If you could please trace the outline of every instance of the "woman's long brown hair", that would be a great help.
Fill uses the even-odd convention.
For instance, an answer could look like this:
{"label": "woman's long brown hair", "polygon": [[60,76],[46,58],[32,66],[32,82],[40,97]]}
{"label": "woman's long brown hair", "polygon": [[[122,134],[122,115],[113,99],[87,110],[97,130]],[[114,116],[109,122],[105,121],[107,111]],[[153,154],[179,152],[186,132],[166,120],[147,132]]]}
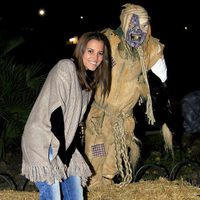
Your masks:
{"label": "woman's long brown hair", "polygon": [[[104,98],[106,94],[109,94],[111,81],[111,49],[110,44],[107,38],[103,33],[99,32],[85,32],[80,38],[76,47],[73,55],[75,60],[74,60],[76,67],[79,81],[81,85],[82,89],[91,90],[95,90],[95,89],[99,83],[100,86],[102,91],[102,95]],[[96,70],[92,72],[90,71],[86,71],[86,69],[83,63],[83,55],[86,49],[87,43],[93,39],[100,41],[103,41],[104,44],[103,57],[102,63],[100,65]]]}

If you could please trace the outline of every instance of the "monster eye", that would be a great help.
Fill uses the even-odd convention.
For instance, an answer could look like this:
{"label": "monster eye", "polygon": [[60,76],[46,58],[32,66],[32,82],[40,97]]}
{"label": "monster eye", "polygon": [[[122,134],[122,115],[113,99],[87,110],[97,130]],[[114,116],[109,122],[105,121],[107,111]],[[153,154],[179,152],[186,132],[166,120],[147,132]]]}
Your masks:
{"label": "monster eye", "polygon": [[144,29],[148,27],[149,26],[149,22],[146,23],[142,25],[141,26],[142,29]]}

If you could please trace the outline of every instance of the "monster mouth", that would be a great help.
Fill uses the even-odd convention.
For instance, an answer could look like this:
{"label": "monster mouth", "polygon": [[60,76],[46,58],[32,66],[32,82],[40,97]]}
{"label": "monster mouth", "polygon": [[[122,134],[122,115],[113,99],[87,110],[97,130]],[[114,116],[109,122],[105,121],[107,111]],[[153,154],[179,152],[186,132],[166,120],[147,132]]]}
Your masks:
{"label": "monster mouth", "polygon": [[131,40],[134,41],[140,41],[142,37],[140,36],[142,35],[139,35],[131,34]]}

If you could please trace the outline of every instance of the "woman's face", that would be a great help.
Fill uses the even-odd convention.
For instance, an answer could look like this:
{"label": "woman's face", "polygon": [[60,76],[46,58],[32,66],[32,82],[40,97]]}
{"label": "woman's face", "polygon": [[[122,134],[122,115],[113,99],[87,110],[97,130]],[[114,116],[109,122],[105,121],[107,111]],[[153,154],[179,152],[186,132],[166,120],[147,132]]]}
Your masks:
{"label": "woman's face", "polygon": [[86,70],[95,71],[100,64],[102,63],[104,51],[104,42],[102,41],[100,41],[93,39],[87,43],[85,51],[83,55],[83,63],[86,69]]}

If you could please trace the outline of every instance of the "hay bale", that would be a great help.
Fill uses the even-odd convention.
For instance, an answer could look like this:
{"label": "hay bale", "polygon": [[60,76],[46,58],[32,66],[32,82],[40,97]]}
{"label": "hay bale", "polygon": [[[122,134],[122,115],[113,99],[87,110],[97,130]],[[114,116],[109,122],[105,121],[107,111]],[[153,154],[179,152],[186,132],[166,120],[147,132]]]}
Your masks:
{"label": "hay bale", "polygon": [[[160,179],[150,181],[146,181],[142,180],[136,183],[130,184],[124,187],[119,187],[119,185],[102,186],[102,187],[94,189],[88,192],[88,200],[150,200],[148,199],[155,200],[200,200],[200,188],[193,186],[187,182],[179,180],[173,181],[169,181],[164,178],[158,178]],[[10,190],[4,190],[0,192],[0,200],[10,200],[12,199],[17,200],[39,200],[39,193],[34,191],[30,192]]]}
{"label": "hay bale", "polygon": [[0,200],[13,200],[11,199],[16,200],[38,200],[39,198],[39,193],[34,191],[30,192],[21,191],[11,190],[3,190],[1,191],[0,192]]}
{"label": "hay bale", "polygon": [[159,178],[159,179],[151,181],[141,181],[136,183],[130,184],[125,187],[120,187],[117,185],[106,186],[98,188],[96,188],[92,190],[88,193],[88,200],[150,200],[148,199],[155,200],[200,200],[200,188],[196,187],[193,186],[186,182],[182,181],[169,181],[163,178]]}

